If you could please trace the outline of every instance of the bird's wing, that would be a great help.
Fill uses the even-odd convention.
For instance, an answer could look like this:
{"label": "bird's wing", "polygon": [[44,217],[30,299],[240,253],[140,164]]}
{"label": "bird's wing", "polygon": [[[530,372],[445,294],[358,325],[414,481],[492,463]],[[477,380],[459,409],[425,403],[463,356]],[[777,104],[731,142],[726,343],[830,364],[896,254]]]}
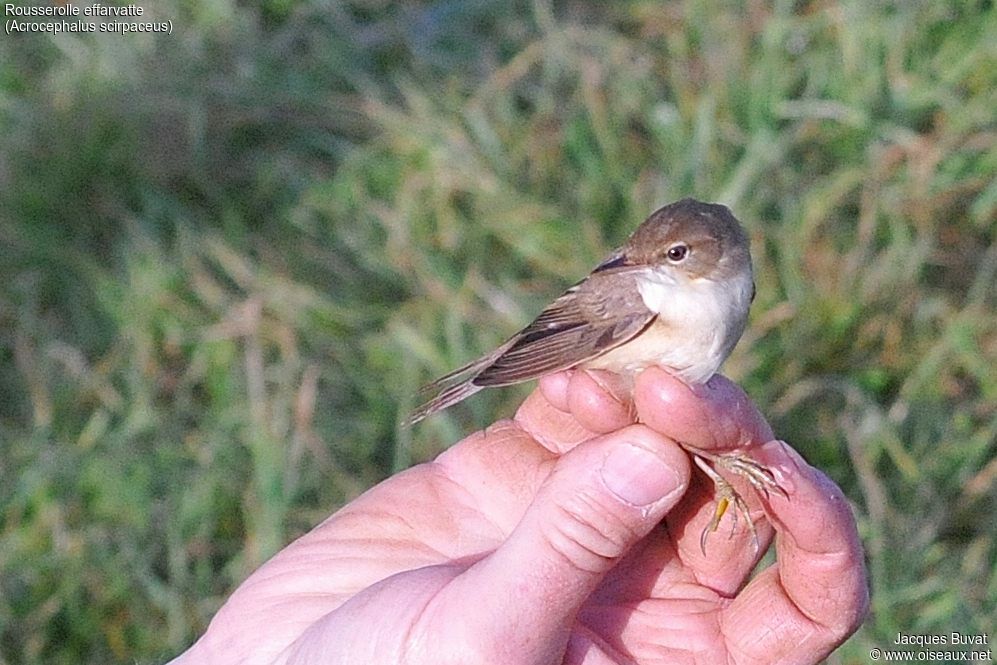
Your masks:
{"label": "bird's wing", "polygon": [[508,385],[536,378],[552,372],[568,368],[598,356],[630,340],[649,326],[657,316],[644,303],[634,283],[606,289],[604,279],[636,279],[637,270],[629,268],[617,269],[613,267],[590,275],[587,279],[572,287],[550,305],[530,324],[499,349],[492,358],[470,381],[474,386],[485,387]]}
{"label": "bird's wing", "polygon": [[606,289],[604,279],[637,279],[641,269],[625,265],[622,256],[613,255],[602,264],[586,279],[573,286],[544,310],[534,321],[491,353],[449,373],[424,387],[419,393],[433,396],[405,419],[404,425],[411,425],[432,414],[447,408],[486,387],[509,385],[536,378],[555,371],[569,368],[607,352],[631,339],[648,327],[656,317],[645,305],[638,291],[636,281]]}

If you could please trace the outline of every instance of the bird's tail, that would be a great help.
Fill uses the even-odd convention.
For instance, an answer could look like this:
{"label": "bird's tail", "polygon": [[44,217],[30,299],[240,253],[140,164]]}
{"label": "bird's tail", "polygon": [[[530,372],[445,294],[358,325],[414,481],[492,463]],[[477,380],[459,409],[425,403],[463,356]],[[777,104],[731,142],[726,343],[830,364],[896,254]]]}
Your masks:
{"label": "bird's tail", "polygon": [[474,385],[471,378],[445,388],[434,397],[412,412],[402,423],[405,428],[413,425],[428,416],[433,414],[461,401],[482,389],[482,386]]}

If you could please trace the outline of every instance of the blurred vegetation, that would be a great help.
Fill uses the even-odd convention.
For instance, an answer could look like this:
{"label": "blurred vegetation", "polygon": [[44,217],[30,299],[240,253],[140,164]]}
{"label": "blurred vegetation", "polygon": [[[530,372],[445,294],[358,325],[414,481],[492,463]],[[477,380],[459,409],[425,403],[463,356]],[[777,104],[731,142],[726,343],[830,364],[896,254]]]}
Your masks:
{"label": "blurred vegetation", "polygon": [[874,613],[830,662],[860,663],[897,634],[990,634],[997,623],[997,62],[997,18],[990,1],[657,2],[463,2],[162,0],[145,11],[174,20],[173,36],[3,35],[0,49],[0,663],[159,663],[192,642],[230,591],[260,562],[363,489],[513,409],[528,388],[487,392],[409,432],[395,426],[419,385],[494,346],[591,267],[655,207],[688,194],[729,204],[751,231],[759,287],[750,329],[727,366],[786,438],[843,486],[859,518],[872,576]]}

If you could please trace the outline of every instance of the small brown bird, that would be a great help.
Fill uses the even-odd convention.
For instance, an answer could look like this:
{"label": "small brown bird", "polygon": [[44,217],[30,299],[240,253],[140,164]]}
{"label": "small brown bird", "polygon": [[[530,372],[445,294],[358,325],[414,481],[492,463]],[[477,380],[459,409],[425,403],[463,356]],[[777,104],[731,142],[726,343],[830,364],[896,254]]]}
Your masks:
{"label": "small brown bird", "polygon": [[[704,384],[727,358],[744,331],[754,290],[749,241],[739,222],[727,207],[687,198],[656,210],[637,228],[624,245],[542,311],[537,318],[494,351],[438,379],[422,390],[436,395],[411,414],[405,423],[411,425],[485,388],[511,385],[569,368],[600,369],[630,376],[649,366],[658,365],[688,384]],[[744,501],[708,462],[745,477],[759,492],[780,491],[770,471],[742,454],[718,455],[683,445],[717,486],[717,509],[700,542],[705,551],[705,537],[716,528],[731,503],[746,520],[757,547],[757,538]]]}

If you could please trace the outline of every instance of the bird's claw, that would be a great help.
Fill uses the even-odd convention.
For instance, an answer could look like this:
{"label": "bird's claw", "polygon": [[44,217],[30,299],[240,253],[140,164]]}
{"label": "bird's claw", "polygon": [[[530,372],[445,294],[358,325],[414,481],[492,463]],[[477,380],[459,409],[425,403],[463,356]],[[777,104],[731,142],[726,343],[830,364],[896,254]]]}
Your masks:
{"label": "bird's claw", "polygon": [[744,478],[757,491],[768,499],[773,492],[787,498],[789,497],[779,484],[771,470],[754,460],[742,454],[728,454],[718,455],[696,449],[693,453],[693,458],[698,467],[714,482],[717,496],[716,508],[710,521],[704,528],[700,538],[701,551],[706,555],[706,543],[709,535],[717,530],[721,520],[733,505],[731,531],[729,537],[733,537],[739,516],[743,518],[751,535],[753,549],[756,554],[760,548],[757,532],[746,503],[740,495],[717,471],[710,467],[711,463]]}

